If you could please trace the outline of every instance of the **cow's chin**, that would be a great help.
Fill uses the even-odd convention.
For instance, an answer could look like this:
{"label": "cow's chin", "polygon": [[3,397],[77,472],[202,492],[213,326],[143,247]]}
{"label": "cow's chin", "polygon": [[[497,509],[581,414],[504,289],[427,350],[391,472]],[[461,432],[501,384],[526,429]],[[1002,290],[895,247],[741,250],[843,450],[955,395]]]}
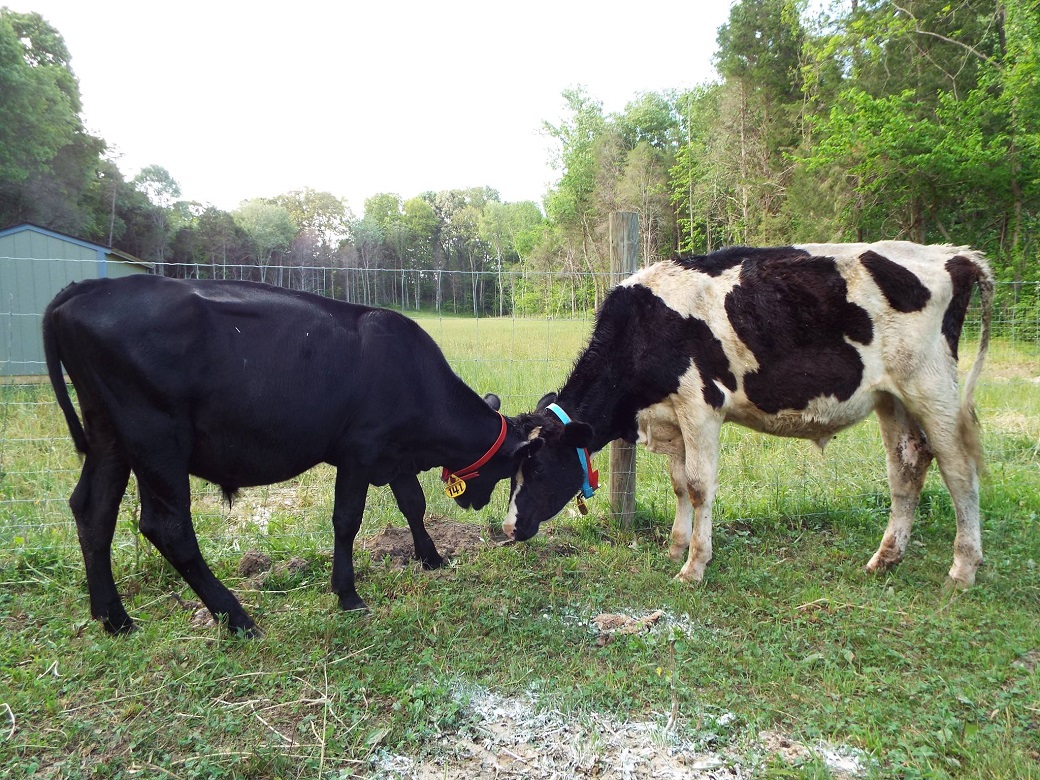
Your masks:
{"label": "cow's chin", "polygon": [[469,491],[454,499],[457,504],[463,509],[471,510],[480,510],[489,504],[492,494],[484,495],[475,492]]}
{"label": "cow's chin", "polygon": [[527,540],[537,535],[539,528],[539,524],[529,524],[531,525],[519,526],[514,527],[511,537],[513,540],[518,542]]}

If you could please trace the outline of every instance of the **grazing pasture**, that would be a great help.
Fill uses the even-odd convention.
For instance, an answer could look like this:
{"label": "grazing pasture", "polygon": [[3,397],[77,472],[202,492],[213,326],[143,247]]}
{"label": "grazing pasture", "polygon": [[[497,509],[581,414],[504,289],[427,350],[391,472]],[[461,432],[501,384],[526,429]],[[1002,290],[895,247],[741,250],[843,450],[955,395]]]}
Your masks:
{"label": "grazing pasture", "polygon": [[[626,525],[609,518],[604,490],[584,518],[568,508],[525,545],[498,546],[506,488],[480,513],[463,513],[440,490],[439,471],[423,474],[435,542],[439,526],[466,525],[452,565],[431,573],[396,561],[384,544],[388,527],[407,533],[388,488],[372,489],[355,556],[358,582],[369,596],[370,614],[341,613],[330,599],[332,469],[321,466],[286,484],[248,490],[228,509],[216,487],[194,484],[195,523],[205,558],[268,632],[261,641],[242,641],[208,620],[182,579],[135,530],[139,508],[132,490],[121,507],[113,554],[117,586],[141,630],[128,637],[111,637],[87,617],[85,577],[67,500],[78,475],[78,461],[48,387],[0,386],[0,774],[10,777],[335,778],[364,777],[775,777],[1036,778],[1040,776],[1040,355],[1037,343],[995,339],[976,395],[988,458],[982,493],[984,564],[968,591],[943,590],[955,525],[948,495],[932,467],[905,562],[890,574],[870,577],[861,571],[884,530],[889,503],[880,436],[874,419],[839,435],[822,455],[808,442],[769,438],[732,426],[723,427],[714,560],[702,586],[678,584],[666,550],[675,502],[664,458],[639,450],[636,516]],[[591,321],[421,319],[463,379],[480,393],[497,392],[507,414],[530,409],[545,389],[559,386],[591,329]],[[975,345],[962,342],[962,361],[969,364]]]}

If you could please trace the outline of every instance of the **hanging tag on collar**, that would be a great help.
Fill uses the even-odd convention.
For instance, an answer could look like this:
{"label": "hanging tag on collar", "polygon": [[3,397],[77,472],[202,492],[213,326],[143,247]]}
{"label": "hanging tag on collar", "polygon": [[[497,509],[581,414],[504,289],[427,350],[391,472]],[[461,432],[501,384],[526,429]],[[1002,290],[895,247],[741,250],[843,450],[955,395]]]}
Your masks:
{"label": "hanging tag on collar", "polygon": [[587,515],[589,511],[587,506],[582,495],[580,493],[576,499],[577,509],[581,515]]}
{"label": "hanging tag on collar", "polygon": [[444,491],[446,496],[453,499],[457,498],[465,493],[467,486],[466,481],[452,473],[446,481]]}

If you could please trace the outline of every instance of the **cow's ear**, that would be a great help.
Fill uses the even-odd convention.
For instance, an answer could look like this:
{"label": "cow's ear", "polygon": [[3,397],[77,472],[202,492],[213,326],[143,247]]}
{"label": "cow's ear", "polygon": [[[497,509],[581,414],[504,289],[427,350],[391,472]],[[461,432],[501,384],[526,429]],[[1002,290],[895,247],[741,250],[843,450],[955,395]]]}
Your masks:
{"label": "cow's ear", "polygon": [[545,445],[545,439],[540,436],[536,436],[522,443],[512,452],[512,456],[515,463],[519,464],[524,460],[534,456]]}
{"label": "cow's ear", "polygon": [[563,445],[579,448],[586,448],[590,446],[592,440],[593,432],[592,426],[587,423],[581,422],[570,422],[565,425],[562,436],[560,440]]}
{"label": "cow's ear", "polygon": [[490,408],[496,411],[500,411],[501,406],[501,402],[499,397],[493,393],[484,394],[484,400]]}
{"label": "cow's ear", "polygon": [[555,402],[557,398],[557,393],[551,392],[544,395],[539,401],[536,407],[536,411],[544,410],[547,406]]}

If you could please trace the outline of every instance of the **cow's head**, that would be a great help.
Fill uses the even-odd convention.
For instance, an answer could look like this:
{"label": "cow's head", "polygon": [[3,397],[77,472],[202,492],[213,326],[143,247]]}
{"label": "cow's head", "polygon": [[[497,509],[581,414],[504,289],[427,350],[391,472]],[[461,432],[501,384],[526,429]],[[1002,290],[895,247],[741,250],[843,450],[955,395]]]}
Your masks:
{"label": "cow's head", "polygon": [[518,542],[533,537],[537,532],[541,523],[552,518],[580,492],[586,475],[576,450],[590,446],[593,431],[590,425],[576,421],[566,423],[545,408],[556,400],[555,394],[549,394],[540,401],[534,413],[519,416],[516,420],[520,430],[527,440],[527,447],[520,450],[512,480],[510,502],[503,528],[505,534]]}
{"label": "cow's head", "polygon": [[[540,445],[528,440],[525,434],[521,433],[519,419],[505,417],[506,425],[505,438],[489,461],[480,466],[475,475],[466,477],[464,491],[453,498],[457,504],[464,509],[481,509],[489,503],[493,490],[500,480],[512,478],[517,470],[519,463],[529,457],[530,453]],[[483,399],[495,411],[500,411],[500,400],[495,394],[486,394]]]}

